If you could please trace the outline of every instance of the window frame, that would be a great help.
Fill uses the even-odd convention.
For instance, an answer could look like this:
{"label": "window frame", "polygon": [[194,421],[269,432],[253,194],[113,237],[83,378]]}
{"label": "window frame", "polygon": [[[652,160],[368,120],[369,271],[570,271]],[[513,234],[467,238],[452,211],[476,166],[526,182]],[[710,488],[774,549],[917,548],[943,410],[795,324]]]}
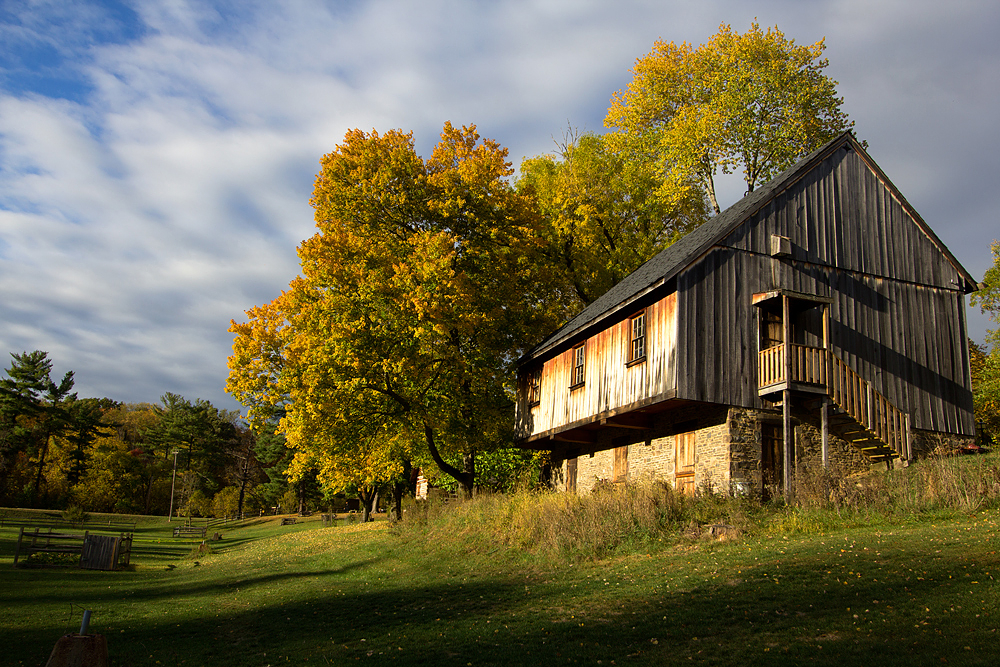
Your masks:
{"label": "window frame", "polygon": [[527,378],[527,396],[529,408],[540,404],[541,390],[542,368],[537,368],[529,371]]}
{"label": "window frame", "polygon": [[572,348],[572,363],[570,390],[577,389],[585,385],[586,363],[586,346],[584,342]]}
{"label": "window frame", "polygon": [[[647,339],[647,333],[646,308],[629,318],[628,322],[629,329],[628,336],[629,344],[627,358],[627,366],[643,363],[646,359]],[[636,336],[636,322],[641,322],[641,332]],[[636,354],[637,343],[641,348],[641,352]]]}

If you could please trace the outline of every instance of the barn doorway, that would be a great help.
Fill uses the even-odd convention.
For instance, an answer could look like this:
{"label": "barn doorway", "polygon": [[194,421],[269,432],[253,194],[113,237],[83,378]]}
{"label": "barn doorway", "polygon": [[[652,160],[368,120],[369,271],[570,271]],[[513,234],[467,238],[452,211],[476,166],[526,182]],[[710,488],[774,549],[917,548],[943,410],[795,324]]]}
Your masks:
{"label": "barn doorway", "polygon": [[675,482],[674,486],[676,490],[687,495],[695,495],[696,435],[693,431],[687,433],[680,433],[675,436]]}
{"label": "barn doorway", "polygon": [[783,493],[784,468],[783,463],[783,428],[781,424],[764,422],[761,426],[761,499],[765,502],[773,498],[781,497]]}
{"label": "barn doorway", "polygon": [[628,445],[614,448],[613,477],[613,481],[616,483],[626,482],[628,473]]}
{"label": "barn doorway", "polygon": [[566,460],[566,491],[569,493],[576,493],[577,489],[577,481],[578,459],[577,455]]}

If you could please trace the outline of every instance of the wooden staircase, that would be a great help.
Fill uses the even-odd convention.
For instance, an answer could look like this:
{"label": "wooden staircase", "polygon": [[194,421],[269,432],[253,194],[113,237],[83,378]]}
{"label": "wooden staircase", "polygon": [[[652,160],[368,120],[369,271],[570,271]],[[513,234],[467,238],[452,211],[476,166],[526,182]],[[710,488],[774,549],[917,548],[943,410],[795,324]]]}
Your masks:
{"label": "wooden staircase", "polygon": [[821,415],[824,394],[829,400],[827,407],[829,432],[850,443],[873,461],[888,461],[895,458],[910,459],[911,455],[909,417],[831,351],[820,348],[791,344],[791,359],[785,360],[785,343],[763,350],[759,354],[759,392],[762,397],[786,390],[809,395],[803,403],[818,419]]}

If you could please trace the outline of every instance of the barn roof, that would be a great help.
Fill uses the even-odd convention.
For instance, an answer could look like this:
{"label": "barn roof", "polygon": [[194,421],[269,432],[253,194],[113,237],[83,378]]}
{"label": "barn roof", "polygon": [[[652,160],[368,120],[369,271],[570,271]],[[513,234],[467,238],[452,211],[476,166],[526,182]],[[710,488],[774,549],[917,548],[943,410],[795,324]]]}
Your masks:
{"label": "barn roof", "polygon": [[647,294],[659,288],[702,257],[708,250],[767,204],[780,193],[797,182],[817,165],[843,146],[855,150],[899,200],[917,224],[954,266],[965,281],[963,288],[967,293],[976,290],[976,281],[961,265],[880,169],[867,153],[851,132],[847,131],[826,144],[677,241],[659,253],[611,288],[572,319],[521,358],[521,364],[562,346],[599,322],[620,313]]}

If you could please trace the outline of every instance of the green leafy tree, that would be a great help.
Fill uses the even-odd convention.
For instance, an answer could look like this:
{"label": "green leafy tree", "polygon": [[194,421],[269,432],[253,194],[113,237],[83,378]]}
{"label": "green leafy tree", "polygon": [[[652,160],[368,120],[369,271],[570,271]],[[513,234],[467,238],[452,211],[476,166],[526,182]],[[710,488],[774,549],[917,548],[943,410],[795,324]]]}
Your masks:
{"label": "green leafy tree", "polygon": [[[989,444],[995,444],[1000,438],[1000,326],[988,331],[986,338],[989,349],[970,341],[970,354],[976,423],[981,437]],[[993,265],[985,273],[979,290],[972,294],[970,301],[974,305],[978,305],[984,313],[988,313],[994,323],[1000,325],[1000,242],[994,240],[991,246],[993,257]]]}
{"label": "green leafy tree", "polygon": [[994,446],[1000,438],[1000,354],[987,352],[983,347],[969,340],[972,384],[974,403],[974,413],[977,431],[981,442],[989,446]]}
{"label": "green leafy tree", "polygon": [[687,188],[674,197],[655,196],[661,185],[653,161],[614,148],[606,138],[590,133],[574,136],[570,133],[558,155],[542,155],[522,162],[518,190],[535,197],[544,222],[542,229],[548,245],[547,255],[564,274],[583,305],[589,304],[653,256],[706,219],[707,207],[702,192],[695,188]]}
{"label": "green leafy tree", "polygon": [[716,36],[700,47],[656,41],[651,52],[636,61],[630,85],[614,95],[604,125],[615,130],[608,138],[615,149],[653,156],[662,183],[655,194],[666,201],[676,200],[686,188],[697,186],[704,191],[716,213],[720,212],[713,179],[720,169],[725,174],[741,169],[749,191],[776,175],[802,157],[853,125],[841,110],[842,99],[836,94],[836,82],[823,73],[829,62],[821,56],[825,48],[823,39],[809,46],[798,45],[775,27],[763,31],[755,21],[743,36],[724,23]]}
{"label": "green leafy tree", "polygon": [[31,506],[37,506],[41,483],[51,440],[69,429],[72,421],[65,404],[76,399],[76,395],[71,393],[74,384],[73,371],[67,372],[58,384],[51,379],[52,362],[44,351],[35,351],[12,355],[13,361],[7,372],[8,377],[0,380],[0,417],[4,434],[3,469],[0,473],[0,483],[5,497],[9,498],[13,489],[7,488],[7,483],[18,454],[25,454],[28,460],[34,460],[33,480],[28,496]]}
{"label": "green leafy tree", "polygon": [[242,508],[241,503],[243,499],[243,492],[240,488],[233,486],[228,486],[218,491],[212,499],[212,512],[215,517],[237,517],[242,516]]}

